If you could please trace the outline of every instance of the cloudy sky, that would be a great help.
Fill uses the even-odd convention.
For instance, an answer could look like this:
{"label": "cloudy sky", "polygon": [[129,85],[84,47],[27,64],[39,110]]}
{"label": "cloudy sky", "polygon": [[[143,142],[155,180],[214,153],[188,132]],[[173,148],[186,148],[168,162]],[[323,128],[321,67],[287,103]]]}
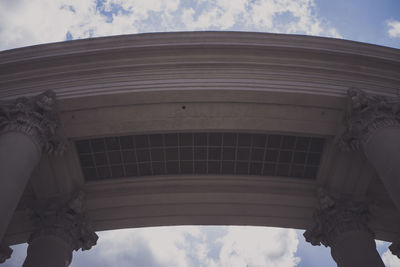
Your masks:
{"label": "cloudy sky", "polygon": [[[200,0],[133,0],[129,1],[117,0],[0,0],[0,50],[4,50],[38,44],[85,38],[124,34],[152,32],[207,30],[274,32],[313,35],[339,38],[400,48],[400,0],[216,0],[212,1]],[[98,245],[88,252],[75,252],[72,267],[92,266],[105,267],[111,266],[168,267],[204,266],[239,267],[253,266],[290,267],[336,266],[330,256],[329,248],[315,247],[305,243],[300,230],[259,227],[227,226],[180,226],[121,230],[117,231],[100,232]],[[13,258],[1,266],[21,266],[26,253],[26,244],[13,246],[14,251]],[[400,261],[387,251],[388,243],[378,242],[378,249],[388,267],[400,267]]]}
{"label": "cloudy sky", "polygon": [[0,50],[8,49],[36,44],[84,38],[123,34],[130,34],[148,32],[212,30],[246,31],[292,33],[334,37],[400,48],[400,0],[394,0],[270,0],[106,0],[0,0]]}
{"label": "cloudy sky", "polygon": [[[104,267],[191,267],[320,267],[337,267],[331,258],[329,249],[324,247],[313,247],[304,241],[302,235],[303,231],[297,230],[266,227],[234,226],[176,226],[174,227],[159,227],[98,232],[99,238],[98,244],[88,251],[82,252],[74,252],[72,267],[85,267],[89,266]],[[12,258],[5,263],[3,267],[20,267],[25,259],[27,244],[12,246],[14,250]],[[388,243],[377,241],[377,248],[387,267],[400,267],[400,261],[387,250]]]}

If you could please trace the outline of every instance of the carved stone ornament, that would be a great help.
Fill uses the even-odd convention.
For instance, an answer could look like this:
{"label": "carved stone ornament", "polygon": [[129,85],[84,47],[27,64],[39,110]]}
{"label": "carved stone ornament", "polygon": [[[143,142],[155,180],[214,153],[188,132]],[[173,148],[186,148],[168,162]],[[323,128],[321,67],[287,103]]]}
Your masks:
{"label": "carved stone ornament", "polygon": [[319,206],[313,214],[313,223],[311,227],[304,232],[304,236],[307,242],[309,242],[313,245],[318,245],[331,246],[337,237],[346,232],[353,231],[365,231],[373,237],[374,235],[367,225],[367,221],[369,220],[370,212],[367,204],[363,202],[357,202],[341,197],[334,197],[328,194],[323,189],[318,189]]}
{"label": "carved stone ornament", "polygon": [[6,260],[10,258],[13,251],[10,247],[4,244],[0,244],[0,263],[4,263]]}
{"label": "carved stone ornament", "polygon": [[360,149],[362,143],[366,141],[374,130],[386,127],[395,126],[400,126],[400,98],[390,98],[382,96],[372,95],[366,93],[358,89],[349,89],[347,93],[348,95],[348,101],[346,113],[344,119],[345,131],[336,137],[336,141],[341,148],[345,150],[353,149],[354,150]]}
{"label": "carved stone ornament", "polygon": [[13,131],[21,132],[30,136],[43,152],[50,153],[59,154],[63,152],[65,148],[65,144],[60,138],[58,134],[59,125],[59,121],[56,114],[56,98],[55,93],[50,90],[33,97],[20,97],[13,101],[0,101],[0,134],[3,133]]}
{"label": "carved stone ornament", "polygon": [[397,256],[400,260],[400,241],[396,241],[392,243],[389,247],[389,248],[393,255]]}
{"label": "carved stone ornament", "polygon": [[71,251],[80,249],[84,250],[88,250],[97,243],[98,237],[92,228],[86,217],[85,210],[85,196],[83,192],[79,192],[75,197],[66,202],[62,203],[54,201],[49,201],[50,204],[43,206],[34,208],[32,218],[39,229],[33,233],[28,241],[28,243],[32,242],[35,238],[46,235],[54,235],[64,240],[71,247]]}

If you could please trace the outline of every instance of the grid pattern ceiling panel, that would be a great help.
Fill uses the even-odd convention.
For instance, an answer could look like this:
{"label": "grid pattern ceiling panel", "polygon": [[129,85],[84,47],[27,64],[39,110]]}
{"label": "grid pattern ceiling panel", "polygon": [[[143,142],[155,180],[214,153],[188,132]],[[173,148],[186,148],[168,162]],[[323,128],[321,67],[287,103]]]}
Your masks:
{"label": "grid pattern ceiling panel", "polygon": [[274,176],[294,177],[312,179],[316,178],[325,141],[323,138],[286,135],[239,133],[176,133],[124,136],[79,140],[75,141],[84,177],[88,181],[126,177],[187,174],[220,174],[243,175]]}

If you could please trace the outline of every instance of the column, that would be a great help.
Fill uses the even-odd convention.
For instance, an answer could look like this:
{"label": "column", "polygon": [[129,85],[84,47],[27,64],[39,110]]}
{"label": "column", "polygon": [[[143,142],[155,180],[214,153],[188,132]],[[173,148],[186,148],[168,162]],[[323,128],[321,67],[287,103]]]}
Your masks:
{"label": "column", "polygon": [[81,191],[73,198],[67,202],[54,204],[55,200],[51,200],[35,209],[35,214],[33,218],[38,228],[31,236],[28,242],[27,256],[22,267],[34,267],[38,266],[45,267],[66,267],[71,263],[73,250],[87,250],[96,244],[98,237],[89,224],[85,214],[84,199],[84,195]]}
{"label": "column", "polygon": [[56,110],[55,93],[48,91],[39,95],[30,98],[22,97],[12,101],[0,101],[0,210],[1,217],[0,224],[0,241],[2,240],[18,203],[28,181],[35,166],[39,163],[42,152],[49,153],[58,152],[62,151],[63,146],[57,135],[59,124],[56,115]]}
{"label": "column", "polygon": [[384,185],[389,195],[400,212],[400,127],[400,98],[392,98],[367,94],[360,90],[351,88],[348,92],[348,103],[344,121],[345,127],[345,131],[337,137],[338,145],[345,149],[361,149],[378,174]]}
{"label": "column", "polygon": [[[376,171],[391,199],[400,212],[400,118],[400,97],[386,97],[368,94],[359,89],[350,89],[348,92],[348,100],[346,113],[344,119],[345,130],[337,138],[337,143],[343,150],[356,149],[361,149],[369,161]],[[400,246],[396,243],[390,247],[393,254],[399,256]]]}
{"label": "column", "polygon": [[318,194],[319,202],[319,206],[314,213],[313,218],[313,224],[304,234],[305,239],[313,245],[323,245],[331,248],[331,255],[339,267],[352,267],[356,266],[371,267],[385,267],[377,251],[373,233],[369,228],[367,224],[369,213],[368,206],[362,202],[357,202],[341,197],[333,197],[329,195],[320,188]]}

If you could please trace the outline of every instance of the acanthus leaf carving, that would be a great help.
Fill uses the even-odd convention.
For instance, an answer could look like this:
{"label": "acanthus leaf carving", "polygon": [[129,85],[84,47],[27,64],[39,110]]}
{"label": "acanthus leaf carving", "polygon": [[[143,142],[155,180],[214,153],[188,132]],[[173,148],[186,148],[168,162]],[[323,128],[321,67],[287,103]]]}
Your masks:
{"label": "acanthus leaf carving", "polygon": [[33,141],[37,144],[41,151],[51,154],[60,154],[64,151],[66,146],[64,141],[60,137],[58,133],[60,123],[57,116],[56,99],[55,93],[50,90],[33,97],[21,97],[11,101],[0,101],[0,133],[4,132],[15,131],[24,133],[31,137]]}
{"label": "acanthus leaf carving", "polygon": [[345,130],[336,137],[336,143],[344,150],[357,150],[361,148],[363,142],[365,142],[374,131],[381,128],[392,126],[400,126],[400,98],[392,98],[381,96],[368,94],[361,90],[353,88],[347,91],[348,99],[347,108],[345,112],[344,122]]}
{"label": "acanthus leaf carving", "polygon": [[52,200],[49,205],[33,208],[33,220],[38,229],[30,237],[29,242],[30,242],[39,236],[48,235],[55,235],[62,239],[68,244],[69,244],[72,250],[88,250],[97,243],[98,237],[96,233],[93,230],[86,216],[85,201],[85,196],[83,192],[79,192],[75,197],[66,202],[56,202]]}
{"label": "acanthus leaf carving", "polygon": [[313,245],[319,245],[330,246],[334,243],[336,238],[342,234],[351,231],[364,231],[374,237],[373,233],[370,229],[367,224],[370,216],[370,212],[367,203],[359,201],[354,201],[344,197],[335,197],[330,195],[320,188],[318,192],[319,207],[315,211],[313,215],[313,224],[304,233],[305,240]]}

